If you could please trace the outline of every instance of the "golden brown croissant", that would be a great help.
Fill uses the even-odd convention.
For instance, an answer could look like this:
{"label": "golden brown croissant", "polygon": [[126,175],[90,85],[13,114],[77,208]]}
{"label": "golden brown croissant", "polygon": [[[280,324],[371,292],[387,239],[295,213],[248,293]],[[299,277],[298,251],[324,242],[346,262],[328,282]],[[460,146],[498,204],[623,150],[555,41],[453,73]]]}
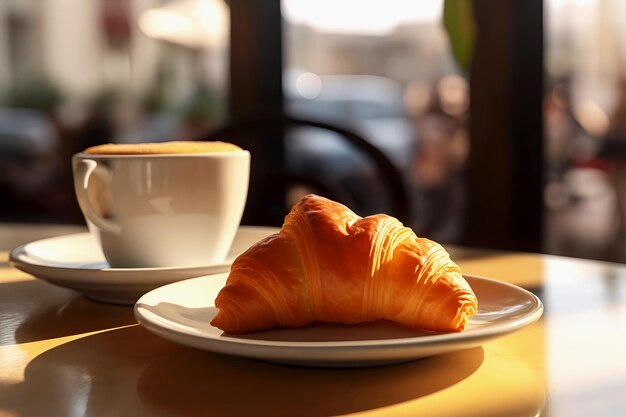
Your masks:
{"label": "golden brown croissant", "polygon": [[393,321],[412,328],[446,332],[464,330],[467,320],[477,312],[477,299],[455,263],[451,261],[447,252],[438,243],[418,237],[395,218],[382,214],[361,218],[343,205],[315,195],[308,195],[293,207],[279,233],[268,237],[253,246],[235,260],[225,286],[218,294],[215,304],[219,311],[211,323],[227,333],[238,334],[262,330],[274,327],[299,327],[314,322],[329,322],[353,324],[381,319]]}

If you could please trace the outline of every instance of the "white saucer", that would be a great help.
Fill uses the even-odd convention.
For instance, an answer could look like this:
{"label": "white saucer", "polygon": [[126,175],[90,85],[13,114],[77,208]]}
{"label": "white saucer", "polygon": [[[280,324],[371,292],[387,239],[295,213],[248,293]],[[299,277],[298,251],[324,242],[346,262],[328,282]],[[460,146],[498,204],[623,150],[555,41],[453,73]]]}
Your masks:
{"label": "white saucer", "polygon": [[438,334],[416,331],[390,322],[380,321],[353,326],[323,323],[310,325],[300,329],[277,329],[237,336],[224,334],[220,329],[211,326],[210,322],[217,312],[213,302],[224,284],[228,273],[182,281],[161,287],[142,296],[135,306],[135,315],[140,324],[159,336],[181,344],[220,353],[295,365],[327,367],[353,367],[378,365],[411,360],[481,345],[488,340],[517,330],[538,320],[543,313],[543,305],[535,295],[517,286],[485,278],[466,276],[479,301],[479,313],[471,318],[465,332]]}
{"label": "white saucer", "polygon": [[99,301],[132,305],[141,295],[160,286],[184,279],[228,271],[233,260],[250,246],[265,237],[278,231],[278,228],[241,226],[239,229],[227,258],[223,263],[214,265],[170,268],[111,268],[104,258],[96,242],[89,233],[72,234],[40,240],[15,248],[10,255],[10,262],[18,269],[58,286],[69,288],[81,292],[86,296]]}

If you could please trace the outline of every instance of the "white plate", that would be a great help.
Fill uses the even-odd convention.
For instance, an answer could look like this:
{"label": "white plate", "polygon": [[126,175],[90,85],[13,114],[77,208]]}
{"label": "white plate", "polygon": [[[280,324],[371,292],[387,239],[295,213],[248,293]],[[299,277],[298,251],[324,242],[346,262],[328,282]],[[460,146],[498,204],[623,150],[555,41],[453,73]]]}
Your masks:
{"label": "white plate", "polygon": [[354,326],[320,323],[297,329],[276,329],[239,336],[227,335],[209,323],[217,311],[214,305],[214,300],[226,281],[227,273],[182,281],[156,289],[141,297],[135,307],[135,315],[140,324],[157,335],[178,343],[215,352],[295,365],[331,367],[344,367],[367,366],[406,361],[477,346],[490,339],[515,331],[536,321],[541,317],[543,310],[542,302],[532,293],[513,285],[485,278],[465,276],[480,301],[478,314],[471,318],[465,331],[461,333],[436,334],[416,331],[385,321],[372,322]]}
{"label": "white plate", "polygon": [[53,284],[82,292],[87,297],[100,301],[121,304],[133,305],[140,296],[151,290],[163,285],[189,278],[227,272],[234,258],[258,241],[267,236],[277,232],[278,228],[241,226],[239,229],[225,263],[204,266],[161,268],[111,268],[104,258],[96,242],[89,233],[72,234],[40,240],[17,247],[10,253],[10,261],[16,268]]}

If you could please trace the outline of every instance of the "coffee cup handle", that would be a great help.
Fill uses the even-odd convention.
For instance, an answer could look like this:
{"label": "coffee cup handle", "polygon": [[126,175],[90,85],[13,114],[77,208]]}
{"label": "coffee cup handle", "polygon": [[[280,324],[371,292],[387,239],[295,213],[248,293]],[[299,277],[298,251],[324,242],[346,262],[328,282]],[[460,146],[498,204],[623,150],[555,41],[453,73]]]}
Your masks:
{"label": "coffee cup handle", "polygon": [[86,218],[99,228],[107,232],[117,234],[120,232],[120,226],[112,220],[104,218],[98,214],[91,204],[88,196],[87,189],[90,177],[98,165],[96,161],[88,159],[80,159],[74,170],[74,185],[77,196],[78,203]]}

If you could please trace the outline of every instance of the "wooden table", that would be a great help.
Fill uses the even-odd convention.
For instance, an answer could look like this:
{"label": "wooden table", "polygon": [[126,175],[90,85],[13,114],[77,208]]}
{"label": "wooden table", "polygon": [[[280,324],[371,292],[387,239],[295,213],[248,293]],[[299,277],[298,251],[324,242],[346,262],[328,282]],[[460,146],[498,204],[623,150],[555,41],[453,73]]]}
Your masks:
{"label": "wooden table", "polygon": [[[360,416],[626,416],[626,266],[550,256],[448,248],[466,273],[496,278],[528,288],[543,300],[546,310],[542,320],[516,333],[491,341],[482,347],[398,365],[352,370],[305,369],[271,364],[195,350],[160,339],[136,324],[131,308],[93,302],[72,291],[59,288],[15,270],[8,263],[7,247],[0,248],[0,416],[322,416],[356,414]],[[74,232],[71,228],[0,225],[0,244],[23,243],[34,236]]]}

